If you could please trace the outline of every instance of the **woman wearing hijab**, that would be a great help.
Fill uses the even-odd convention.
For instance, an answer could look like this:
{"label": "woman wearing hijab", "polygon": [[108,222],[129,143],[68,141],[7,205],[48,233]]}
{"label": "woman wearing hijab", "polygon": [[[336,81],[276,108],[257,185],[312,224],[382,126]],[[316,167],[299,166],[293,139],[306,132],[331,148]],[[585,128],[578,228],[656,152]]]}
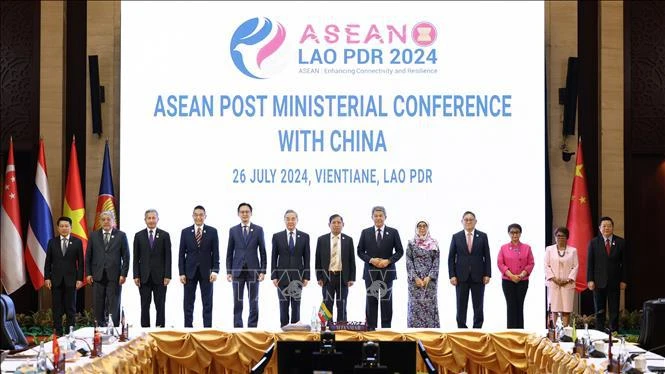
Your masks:
{"label": "woman wearing hijab", "polygon": [[407,323],[408,328],[439,328],[439,318],[437,296],[437,284],[439,268],[440,253],[437,241],[430,236],[428,222],[421,220],[416,223],[415,237],[409,241],[406,252],[406,262],[408,277],[408,291],[409,295]]}
{"label": "woman wearing hijab", "polygon": [[522,227],[516,223],[508,225],[508,231],[511,241],[501,247],[498,257],[497,262],[498,267],[502,275],[502,287],[506,301],[507,311],[507,328],[513,328],[524,329],[524,319],[523,310],[525,297],[527,292],[529,283],[528,279],[534,267],[534,258],[530,246],[520,241],[522,231]]}

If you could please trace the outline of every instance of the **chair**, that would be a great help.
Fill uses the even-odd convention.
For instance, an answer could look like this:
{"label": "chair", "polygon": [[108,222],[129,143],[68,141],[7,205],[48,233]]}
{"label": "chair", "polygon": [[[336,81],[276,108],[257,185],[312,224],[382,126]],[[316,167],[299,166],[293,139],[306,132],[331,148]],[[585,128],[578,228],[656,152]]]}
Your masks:
{"label": "chair", "polygon": [[421,340],[417,340],[417,346],[422,359],[426,366],[428,373],[429,374],[438,374],[438,370],[436,366],[431,360]]}
{"label": "chair", "polygon": [[251,374],[261,374],[263,373],[273,354],[273,352],[275,347],[275,343],[272,343],[269,348],[265,351],[263,356],[254,367],[251,368],[250,373]]}
{"label": "chair", "polygon": [[0,315],[2,323],[0,327],[0,349],[17,350],[22,350],[28,348],[28,343],[16,319],[16,314],[14,304],[10,297],[4,294],[0,294]]}

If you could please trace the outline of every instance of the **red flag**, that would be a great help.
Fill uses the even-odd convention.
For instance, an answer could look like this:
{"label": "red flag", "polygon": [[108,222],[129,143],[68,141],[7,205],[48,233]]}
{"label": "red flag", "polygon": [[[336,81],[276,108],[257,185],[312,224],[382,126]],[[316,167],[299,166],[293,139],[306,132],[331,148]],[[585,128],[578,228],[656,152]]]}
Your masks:
{"label": "red flag", "polygon": [[1,245],[0,249],[1,259],[1,280],[7,294],[11,294],[26,283],[25,264],[24,265],[22,234],[18,194],[14,159],[13,140],[10,138],[9,150],[5,177],[3,185],[3,191],[1,215],[2,215],[0,233],[1,237]]}
{"label": "red flag", "polygon": [[61,354],[60,349],[55,331],[53,333],[53,337],[52,341],[53,345],[52,347],[53,359],[53,363],[56,370],[57,370],[60,362]]}
{"label": "red flag", "polygon": [[116,208],[116,201],[114,191],[110,160],[108,140],[105,147],[104,157],[99,191],[96,209],[95,222],[94,220],[93,231],[101,228],[100,214],[105,211],[109,211],[113,213],[115,224],[114,222],[114,227],[116,227],[118,220]]}
{"label": "red flag", "polygon": [[[82,189],[76,149],[75,138],[73,138],[71,149],[68,172],[67,177],[63,207],[63,215],[72,219],[72,230],[70,234],[82,240],[84,255],[86,251],[88,239],[88,232],[85,211],[85,206]],[[84,281],[85,284],[85,276]]]}
{"label": "red flag", "polygon": [[568,244],[576,248],[578,256],[579,268],[577,275],[576,288],[578,292],[584,291],[587,287],[587,278],[586,274],[587,266],[587,250],[588,244],[593,236],[593,228],[588,196],[588,191],[584,166],[582,148],[582,142],[580,138],[576,155],[576,164],[573,182],[567,222],[567,227],[570,233],[568,240]]}

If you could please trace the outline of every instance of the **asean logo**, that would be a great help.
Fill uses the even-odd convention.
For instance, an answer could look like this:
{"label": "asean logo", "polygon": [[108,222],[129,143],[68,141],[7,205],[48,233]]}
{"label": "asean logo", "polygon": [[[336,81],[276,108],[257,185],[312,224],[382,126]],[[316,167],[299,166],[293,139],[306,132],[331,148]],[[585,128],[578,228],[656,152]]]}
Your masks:
{"label": "asean logo", "polygon": [[286,59],[281,47],[284,43],[286,33],[284,27],[278,22],[274,22],[267,18],[263,17],[256,17],[248,20],[241,24],[235,31],[231,39],[230,50],[232,60],[237,69],[244,74],[249,77],[257,79],[264,79],[269,77],[281,70]]}

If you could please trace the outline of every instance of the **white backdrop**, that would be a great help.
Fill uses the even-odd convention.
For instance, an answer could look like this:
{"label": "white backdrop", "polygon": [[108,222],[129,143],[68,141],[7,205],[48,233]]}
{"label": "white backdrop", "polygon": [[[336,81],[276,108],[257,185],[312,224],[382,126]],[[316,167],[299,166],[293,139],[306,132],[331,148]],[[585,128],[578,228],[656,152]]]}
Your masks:
{"label": "white backdrop", "polygon": [[[167,326],[183,326],[183,286],[179,283],[177,263],[180,230],[192,224],[192,207],[201,203],[208,210],[206,223],[219,229],[221,277],[214,285],[213,327],[232,328],[232,292],[224,264],[229,227],[239,223],[235,207],[244,200],[254,206],[253,222],[264,227],[269,258],[272,233],[285,229],[282,216],[287,208],[299,213],[299,229],[311,234],[312,278],[316,237],[328,232],[327,219],[333,212],[344,216],[344,232],[357,242],[362,229],[371,226],[371,206],[382,205],[387,208],[387,225],[399,229],[404,245],[414,234],[417,219],[428,219],[432,236],[440,241],[441,257],[438,302],[442,329],[455,329],[455,291],[448,281],[447,255],[452,234],[462,229],[461,216],[466,209],[477,213],[478,229],[489,234],[493,277],[485,292],[485,329],[505,328],[505,305],[496,258],[501,244],[508,242],[507,225],[517,221],[523,228],[522,241],[533,246],[536,263],[525,304],[525,324],[530,330],[542,327],[544,288],[543,274],[544,202],[544,15],[542,2],[482,3],[478,2],[229,3],[122,2],[120,223],[131,242],[135,232],[144,228],[143,212],[150,207],[159,210],[161,228],[170,232],[173,243],[173,280],[167,290]],[[497,115],[468,116],[452,107],[438,108],[435,115],[420,114],[401,116],[394,103],[397,95],[473,95],[505,98],[510,106]],[[355,115],[343,109],[316,115],[278,115],[273,100],[284,95],[327,95],[343,101],[342,95],[353,95],[381,102],[383,115]],[[280,327],[276,288],[267,280],[260,285],[260,328],[272,329]],[[370,183],[323,183],[315,177],[318,169],[370,169],[377,175]],[[407,296],[405,258],[397,263],[398,278],[395,282],[393,328],[406,328]],[[365,297],[361,261],[357,259],[357,283],[349,291],[348,320],[364,321]],[[130,282],[124,286],[122,300],[132,324],[139,326],[140,305],[137,287]],[[306,322],[321,301],[321,288],[314,282],[304,289],[301,316]],[[338,150],[337,132],[371,137],[374,144],[363,149]],[[280,131],[302,130],[298,151],[280,148]],[[221,106],[226,95],[256,106],[236,114]],[[275,170],[277,179],[270,183],[249,183],[254,170]],[[282,181],[280,173],[294,170],[307,171],[307,181]],[[382,59],[360,64],[356,59],[343,60],[345,53],[380,55]],[[242,23],[259,16],[259,27],[249,33],[235,32]],[[431,180],[409,180],[411,169],[430,170]],[[390,183],[383,177],[403,168],[407,175],[404,182]],[[200,296],[197,291],[193,325],[202,326]],[[195,99],[212,98],[210,110],[195,110]],[[314,148],[303,130],[313,130],[323,141]],[[242,60],[232,61],[232,40],[240,41],[233,46]],[[266,95],[262,113],[255,98]],[[334,55],[338,58],[330,63],[316,59]],[[170,95],[183,106],[168,106]],[[243,63],[249,73],[264,79],[252,78],[241,71]],[[247,178],[240,184],[239,172],[244,169]],[[472,308],[469,300],[469,326],[472,321]],[[448,98],[445,105],[454,105],[454,99]]]}

